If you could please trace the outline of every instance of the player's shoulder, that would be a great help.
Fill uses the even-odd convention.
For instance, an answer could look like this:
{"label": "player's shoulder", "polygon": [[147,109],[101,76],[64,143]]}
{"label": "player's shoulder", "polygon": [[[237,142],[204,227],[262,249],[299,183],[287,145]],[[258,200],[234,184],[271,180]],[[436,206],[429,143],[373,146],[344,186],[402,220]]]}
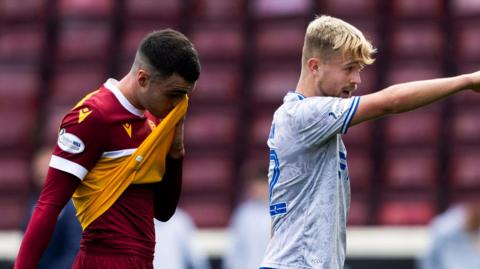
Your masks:
{"label": "player's shoulder", "polygon": [[314,113],[328,113],[334,110],[339,110],[346,109],[350,107],[356,97],[346,98],[335,97],[327,96],[316,96],[310,97],[305,99],[300,102],[297,102],[295,106],[296,112],[309,114]]}
{"label": "player's shoulder", "polygon": [[332,101],[331,98],[323,97],[309,97],[307,98],[283,103],[277,110],[277,116],[285,118],[295,119],[312,116],[312,113],[318,112],[322,110],[326,110],[330,105],[328,104]]}
{"label": "player's shoulder", "polygon": [[111,111],[113,109],[117,108],[117,103],[115,95],[108,89],[104,85],[98,89],[90,93],[85,96],[74,106],[72,110],[76,110],[82,107],[88,107],[92,109],[107,112]]}
{"label": "player's shoulder", "polygon": [[108,92],[103,88],[101,88],[88,94],[77,103],[65,116],[63,120],[62,125],[70,125],[77,124],[92,125],[102,124],[106,121],[106,117],[103,115],[108,115],[109,105],[108,99],[110,98]]}

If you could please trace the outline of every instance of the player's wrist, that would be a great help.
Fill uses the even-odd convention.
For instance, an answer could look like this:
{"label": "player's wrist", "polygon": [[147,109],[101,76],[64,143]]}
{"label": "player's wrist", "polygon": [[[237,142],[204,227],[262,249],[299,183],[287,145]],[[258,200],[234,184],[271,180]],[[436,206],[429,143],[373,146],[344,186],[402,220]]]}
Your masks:
{"label": "player's wrist", "polygon": [[168,156],[174,159],[176,159],[183,158],[183,157],[185,154],[185,150],[183,146],[182,147],[174,149],[171,149],[169,153],[168,152]]}
{"label": "player's wrist", "polygon": [[479,75],[480,77],[480,72],[474,72],[476,73],[472,73],[461,76],[463,79],[466,86],[465,89],[470,89],[474,91],[480,91],[480,80]]}

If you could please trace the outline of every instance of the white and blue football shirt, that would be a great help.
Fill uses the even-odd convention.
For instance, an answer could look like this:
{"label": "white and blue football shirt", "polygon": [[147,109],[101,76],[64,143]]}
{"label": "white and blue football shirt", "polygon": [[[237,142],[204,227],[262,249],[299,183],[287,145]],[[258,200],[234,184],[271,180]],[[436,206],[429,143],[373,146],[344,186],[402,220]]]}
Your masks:
{"label": "white and blue football shirt", "polygon": [[284,103],[275,111],[268,141],[270,152],[269,178],[270,192],[270,214],[272,219],[271,236],[261,267],[281,269],[304,269],[308,268],[321,269],[340,269],[344,266],[346,247],[346,224],[350,199],[350,186],[346,159],[347,153],[340,135],[346,132],[359,104],[360,97],[345,98],[327,97],[312,97],[306,98],[297,93],[289,92],[284,99]]}

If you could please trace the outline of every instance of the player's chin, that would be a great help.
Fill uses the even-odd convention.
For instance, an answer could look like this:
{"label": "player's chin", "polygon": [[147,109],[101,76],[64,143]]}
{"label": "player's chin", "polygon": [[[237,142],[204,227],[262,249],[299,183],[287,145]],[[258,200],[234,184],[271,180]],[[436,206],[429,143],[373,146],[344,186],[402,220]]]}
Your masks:
{"label": "player's chin", "polygon": [[352,93],[351,91],[343,90],[340,95],[341,98],[350,98]]}

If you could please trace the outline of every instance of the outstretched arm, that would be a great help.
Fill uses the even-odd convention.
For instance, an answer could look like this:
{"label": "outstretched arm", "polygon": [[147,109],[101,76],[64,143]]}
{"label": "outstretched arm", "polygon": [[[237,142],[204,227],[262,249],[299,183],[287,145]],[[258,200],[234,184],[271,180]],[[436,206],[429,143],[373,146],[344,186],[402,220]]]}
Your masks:
{"label": "outstretched arm", "polygon": [[161,182],[155,184],[154,197],[155,218],[163,222],[168,221],[175,212],[180,196],[182,183],[182,179],[183,157],[185,153],[183,140],[184,128],[184,123],[182,119],[177,125],[173,142],[170,150],[166,159],[166,170]]}
{"label": "outstretched arm", "polygon": [[46,182],[43,188],[33,214],[26,231],[15,263],[15,269],[32,269],[36,267],[43,253],[47,247],[55,227],[58,215],[69,200],[80,182],[80,180],[74,176],[65,172],[50,167],[48,172]]}
{"label": "outstretched arm", "polygon": [[480,91],[480,71],[474,73],[462,75],[454,77],[410,82],[406,83],[396,84],[378,92],[362,96],[356,112],[350,125],[351,126],[355,125],[361,122],[380,117],[389,114],[406,112],[429,104],[463,90],[467,89],[471,89],[478,92]]}

